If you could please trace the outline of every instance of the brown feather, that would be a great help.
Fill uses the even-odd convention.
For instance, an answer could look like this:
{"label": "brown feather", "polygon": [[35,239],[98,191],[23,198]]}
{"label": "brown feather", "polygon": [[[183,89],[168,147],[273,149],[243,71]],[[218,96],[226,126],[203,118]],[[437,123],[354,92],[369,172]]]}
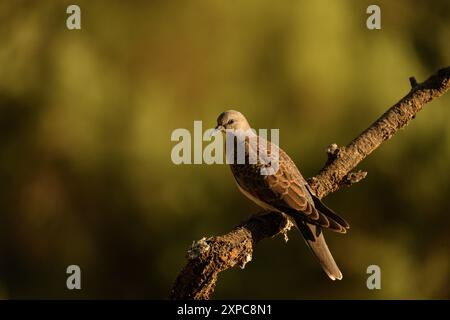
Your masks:
{"label": "brown feather", "polygon": [[[266,141],[259,137],[258,152],[265,152],[268,148],[272,153],[277,147],[279,154],[279,167],[275,174],[266,176],[261,174],[261,168],[268,166],[263,163],[248,164],[249,154],[246,155],[246,164],[231,164],[230,166],[237,183],[247,192],[252,196],[264,202],[269,206],[287,214],[291,215],[317,225],[344,234],[349,227],[348,223],[320,202],[310,191],[307,183],[290,157],[281,149],[267,141],[268,146],[260,141]],[[247,146],[245,152],[255,152]]]}

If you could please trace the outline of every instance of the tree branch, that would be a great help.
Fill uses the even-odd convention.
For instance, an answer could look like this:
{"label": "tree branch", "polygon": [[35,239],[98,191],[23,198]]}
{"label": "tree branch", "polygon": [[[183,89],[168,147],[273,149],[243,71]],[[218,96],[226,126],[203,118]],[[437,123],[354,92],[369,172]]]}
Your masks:
{"label": "tree branch", "polygon": [[439,71],[422,83],[418,84],[414,77],[410,77],[411,91],[386,112],[347,146],[339,148],[335,147],[331,158],[329,153],[329,160],[325,167],[314,177],[309,180],[309,184],[316,193],[319,198],[324,197],[330,193],[338,190],[344,179],[363,159],[380,146],[381,143],[389,139],[400,129],[406,126],[424,106],[427,103],[440,96],[448,90],[450,86],[450,66]]}
{"label": "tree branch", "polygon": [[[334,143],[327,149],[328,159],[325,165],[316,176],[308,180],[311,188],[319,198],[323,198],[330,193],[336,191],[343,185],[350,185],[360,181],[366,176],[366,172],[351,172],[360,162],[377,148],[385,141],[389,139],[400,129],[407,125],[423,107],[427,103],[445,93],[450,87],[450,66],[438,71],[422,83],[417,83],[414,77],[410,78],[411,89],[409,93],[387,111],[368,128],[345,147],[339,147]],[[280,214],[272,212],[261,215],[254,215],[225,235],[201,239],[193,244],[187,255],[188,262],[177,278],[170,294],[170,299],[210,299],[212,295],[220,272],[237,265],[244,269],[246,263],[251,260],[254,245],[262,239],[275,236],[281,232],[285,234],[292,225]]]}

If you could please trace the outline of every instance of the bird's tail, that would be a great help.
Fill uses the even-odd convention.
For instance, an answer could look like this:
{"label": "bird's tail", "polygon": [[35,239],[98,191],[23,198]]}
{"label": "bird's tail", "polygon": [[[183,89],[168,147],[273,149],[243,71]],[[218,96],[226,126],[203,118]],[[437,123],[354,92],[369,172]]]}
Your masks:
{"label": "bird's tail", "polygon": [[341,280],[343,276],[336,263],[328,247],[324,238],[323,233],[320,227],[315,225],[304,222],[299,219],[295,219],[297,227],[301,232],[306,242],[317,259],[325,272],[331,280]]}

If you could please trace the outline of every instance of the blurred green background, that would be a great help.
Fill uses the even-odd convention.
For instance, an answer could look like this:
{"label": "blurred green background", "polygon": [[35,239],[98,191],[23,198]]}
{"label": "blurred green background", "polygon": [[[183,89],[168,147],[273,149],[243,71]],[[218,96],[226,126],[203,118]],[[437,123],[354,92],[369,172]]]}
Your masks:
{"label": "blurred green background", "polygon": [[[193,120],[202,120],[205,128],[214,126],[218,113],[232,107],[244,112],[254,128],[280,128],[280,145],[289,153],[306,177],[316,174],[325,162],[325,150],[330,143],[346,144],[410,90],[408,76],[422,81],[438,69],[450,65],[450,7],[448,1],[230,1],[76,1],[81,8],[81,31],[69,31],[65,26],[69,1],[0,1],[0,298],[166,298],[177,275],[186,262],[184,255],[194,239],[224,233],[259,209],[240,194],[226,165],[174,165],[171,161],[171,132],[177,128],[193,129]],[[219,280],[215,298],[300,298],[347,299],[450,298],[450,207],[449,202],[450,124],[450,93],[426,106],[413,122],[358,166],[369,173],[365,181],[326,197],[325,202],[348,220],[353,228],[346,236],[327,232],[328,243],[345,277],[341,282],[329,281],[297,233],[291,231],[288,245],[279,237],[259,243],[247,268],[225,271]],[[66,290],[66,266],[77,263],[82,268],[82,291]],[[374,263],[382,267],[382,290],[366,289],[366,267]],[[381,5],[382,31],[366,29],[366,7],[371,4]]]}

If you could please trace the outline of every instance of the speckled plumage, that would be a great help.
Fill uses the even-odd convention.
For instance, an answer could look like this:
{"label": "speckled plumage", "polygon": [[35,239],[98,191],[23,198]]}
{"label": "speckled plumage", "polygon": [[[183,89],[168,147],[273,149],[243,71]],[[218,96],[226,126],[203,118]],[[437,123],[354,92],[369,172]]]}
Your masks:
{"label": "speckled plumage", "polygon": [[[295,164],[287,154],[282,149],[260,137],[258,137],[257,143],[253,145],[249,143],[247,138],[245,145],[245,164],[230,164],[231,170],[239,186],[251,195],[259,199],[263,199],[265,203],[279,211],[308,222],[344,234],[349,227],[348,223],[333,212],[328,208],[322,209],[324,212],[319,211],[315,206],[315,202],[320,202],[317,198],[313,199],[314,195],[310,192],[306,181],[303,177]],[[252,154],[256,158],[256,152],[266,152],[269,157],[275,148],[278,150],[279,166],[273,175],[261,175],[261,168],[267,166],[264,162],[259,160],[254,164],[249,163],[249,159]],[[257,151],[251,147],[255,145],[259,147]]]}

